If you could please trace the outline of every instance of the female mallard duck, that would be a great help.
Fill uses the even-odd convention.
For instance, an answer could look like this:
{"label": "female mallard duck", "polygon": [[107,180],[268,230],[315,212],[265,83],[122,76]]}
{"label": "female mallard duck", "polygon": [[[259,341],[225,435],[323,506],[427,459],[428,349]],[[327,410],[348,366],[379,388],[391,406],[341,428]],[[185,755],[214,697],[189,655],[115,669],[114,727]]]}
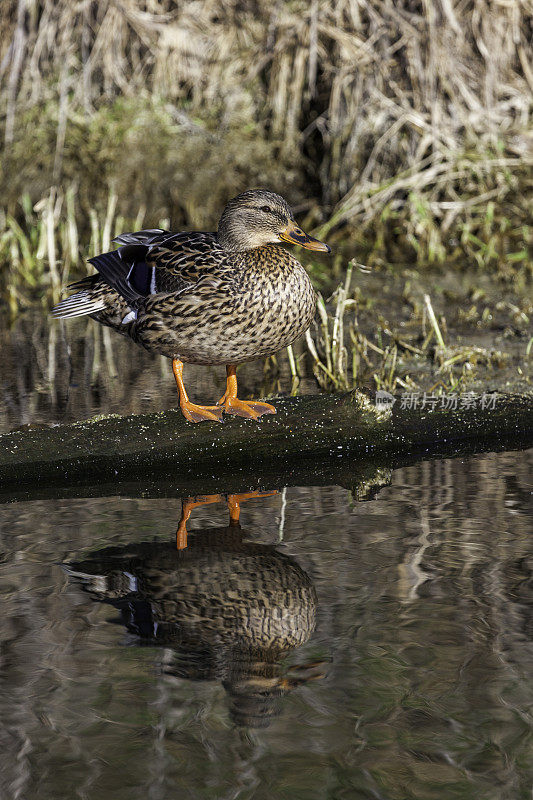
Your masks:
{"label": "female mallard duck", "polygon": [[[121,245],[117,250],[89,259],[99,272],[72,285],[78,292],[54,306],[53,313],[58,319],[86,315],[129,337],[149,350],[171,358],[182,411],[188,421],[221,420],[223,412],[254,419],[276,410],[268,403],[237,399],[236,364],[272,354],[293,342],[308,329],[315,312],[315,294],[308,276],[298,260],[278,244],[282,240],[311,250],[331,252],[327,245],[307,235],[297,226],[290,208],[282,196],[263,190],[252,190],[241,194],[229,202],[223,213],[216,233],[196,232],[172,233],[158,229],[122,234],[114,240]],[[183,381],[183,362],[210,365],[227,365],[227,387],[224,395],[215,406],[202,406],[190,402]]]}
{"label": "female mallard duck", "polygon": [[316,625],[317,596],[311,579],[294,559],[269,545],[250,542],[238,524],[223,528],[211,528],[196,532],[187,550],[177,551],[173,542],[142,542],[104,549],[92,554],[85,560],[63,565],[70,578],[78,581],[95,600],[111,604],[119,611],[128,630],[146,644],[165,647],[164,672],[181,679],[200,680],[221,680],[231,699],[231,716],[236,725],[257,728],[267,726],[278,711],[277,700],[302,684],[324,677],[320,662],[312,661],[295,665],[286,665],[288,655],[308,641]]}

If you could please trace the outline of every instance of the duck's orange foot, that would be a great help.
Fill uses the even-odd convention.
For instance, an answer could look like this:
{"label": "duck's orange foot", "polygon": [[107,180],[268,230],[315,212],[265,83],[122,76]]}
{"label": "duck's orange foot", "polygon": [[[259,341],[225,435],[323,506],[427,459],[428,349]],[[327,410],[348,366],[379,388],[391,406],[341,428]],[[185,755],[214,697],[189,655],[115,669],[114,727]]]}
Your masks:
{"label": "duck's orange foot", "polygon": [[230,526],[239,526],[240,510],[240,504],[245,501],[254,498],[273,496],[277,494],[277,490],[268,491],[264,492],[259,490],[255,490],[247,493],[233,494],[227,495],[227,502],[230,518]]}
{"label": "duck's orange foot", "polygon": [[185,418],[189,421],[195,423],[205,421],[215,421],[222,422],[223,407],[217,405],[213,406],[204,406],[195,404],[189,401],[182,401],[180,404],[181,410]]}
{"label": "duck's orange foot", "polygon": [[256,420],[260,418],[263,414],[276,414],[276,408],[268,403],[257,401],[244,401],[237,398],[237,386],[236,365],[227,365],[227,384],[225,393],[219,401],[217,405],[224,408],[225,413]]}
{"label": "duck's orange foot", "polygon": [[244,401],[234,397],[227,397],[224,402],[224,409],[225,413],[256,420],[265,414],[276,414],[276,408],[268,403],[257,401]]}

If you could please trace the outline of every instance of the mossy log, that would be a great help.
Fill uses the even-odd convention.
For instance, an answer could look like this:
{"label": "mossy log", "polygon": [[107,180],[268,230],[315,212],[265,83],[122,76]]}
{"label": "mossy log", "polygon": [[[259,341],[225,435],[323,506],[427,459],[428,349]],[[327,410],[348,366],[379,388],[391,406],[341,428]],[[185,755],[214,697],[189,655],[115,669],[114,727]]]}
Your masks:
{"label": "mossy log", "polygon": [[408,408],[398,400],[391,410],[380,410],[360,392],[337,395],[319,395],[276,400],[277,415],[264,417],[260,423],[230,417],[223,423],[187,424],[179,410],[136,416],[108,416],[69,425],[18,431],[0,436],[0,500],[116,494],[151,495],[156,494],[177,495],[276,487],[284,485],[338,484],[349,486],[366,479],[371,480],[376,470],[411,463],[422,458],[533,446],[533,395],[491,395],[483,404],[480,397],[458,404],[457,410],[443,407]]}

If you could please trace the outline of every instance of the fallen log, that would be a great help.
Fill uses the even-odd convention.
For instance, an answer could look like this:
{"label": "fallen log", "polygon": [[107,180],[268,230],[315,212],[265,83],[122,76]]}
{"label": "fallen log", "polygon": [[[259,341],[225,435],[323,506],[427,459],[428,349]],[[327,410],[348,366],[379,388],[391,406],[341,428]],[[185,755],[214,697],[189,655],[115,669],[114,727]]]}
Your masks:
{"label": "fallen log", "polygon": [[153,495],[162,493],[172,495],[241,491],[252,488],[275,488],[283,485],[372,483],[376,471],[430,457],[533,446],[533,395],[493,395],[460,400],[456,408],[446,408],[440,401],[416,408],[398,400],[392,408],[380,409],[359,391],[338,395],[319,395],[276,400],[277,415],[265,417],[260,423],[231,417],[223,423],[187,424],[178,409],[149,415],[102,417],[68,425],[17,431],[0,436],[0,500],[103,494]]}

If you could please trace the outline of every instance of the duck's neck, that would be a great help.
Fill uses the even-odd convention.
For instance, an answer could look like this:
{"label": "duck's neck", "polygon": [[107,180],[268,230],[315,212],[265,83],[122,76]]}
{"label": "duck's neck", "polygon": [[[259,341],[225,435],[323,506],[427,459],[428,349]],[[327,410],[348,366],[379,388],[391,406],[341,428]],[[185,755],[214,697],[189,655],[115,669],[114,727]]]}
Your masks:
{"label": "duck's neck", "polygon": [[230,230],[226,229],[221,230],[220,227],[217,233],[217,239],[220,245],[226,250],[232,253],[240,253],[252,249],[249,242],[244,240],[241,231],[238,236]]}
{"label": "duck's neck", "polygon": [[249,227],[240,220],[232,218],[223,214],[218,227],[217,236],[218,241],[223,248],[228,251],[234,253],[242,253],[259,248],[271,243],[273,235],[271,231],[263,231]]}

